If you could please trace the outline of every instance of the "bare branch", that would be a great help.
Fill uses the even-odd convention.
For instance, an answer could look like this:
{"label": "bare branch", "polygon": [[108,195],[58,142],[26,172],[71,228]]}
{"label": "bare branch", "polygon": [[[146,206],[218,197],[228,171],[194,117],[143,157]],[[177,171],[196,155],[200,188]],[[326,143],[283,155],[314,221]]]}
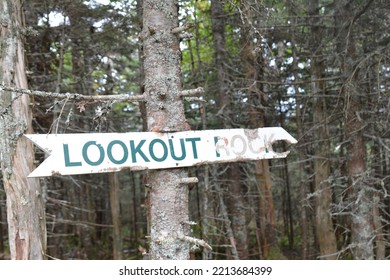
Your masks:
{"label": "bare branch", "polygon": [[[20,95],[27,94],[25,95],[44,97],[59,98],[69,100],[74,100],[105,101],[125,101],[132,102],[145,101],[145,98],[143,94],[141,95],[118,94],[116,95],[85,95],[77,93],[62,93],[52,92],[40,91],[25,89],[11,87],[3,85],[0,85],[0,90],[2,90],[16,93],[20,94],[16,98],[20,97]],[[200,86],[199,88],[186,90],[181,91],[180,96],[185,97],[194,96],[202,94],[206,91]]]}
{"label": "bare branch", "polygon": [[185,90],[183,90],[180,95],[184,97],[189,96],[194,96],[202,94],[205,92],[204,89],[205,88],[199,87],[195,89]]}
{"label": "bare branch", "polygon": [[183,184],[191,184],[198,183],[199,181],[197,177],[187,177],[189,178],[184,178],[180,179],[180,182],[178,183]]}
{"label": "bare branch", "polygon": [[203,102],[203,103],[207,102],[207,101],[201,98],[197,97],[185,97],[185,101],[190,102]]}
{"label": "bare branch", "polygon": [[130,95],[126,94],[110,95],[85,95],[77,93],[60,93],[54,92],[38,91],[25,89],[15,88],[3,85],[0,85],[0,90],[8,91],[17,93],[22,94],[26,94],[32,96],[49,97],[53,98],[57,98],[79,100],[83,100],[106,101],[144,101],[144,95]]}
{"label": "bare branch", "polygon": [[380,143],[382,147],[383,146],[387,151],[390,151],[390,147],[386,145],[386,144],[381,137],[379,137],[367,134],[364,134],[365,137],[370,138]]}
{"label": "bare branch", "polygon": [[192,33],[184,32],[178,36],[180,37],[178,38],[183,39],[190,39],[194,36],[193,35]]}
{"label": "bare branch", "polygon": [[[60,218],[61,219],[55,219],[55,222],[58,223],[64,223],[72,225],[81,226],[97,227],[112,228],[113,226],[114,225],[106,224],[101,224],[85,221],[81,221],[64,219]],[[50,224],[50,221],[49,222]]]}
{"label": "bare branch", "polygon": [[361,10],[357,12],[352,20],[351,24],[352,24],[361,16],[367,11],[372,2],[374,2],[374,0],[369,0],[366,4]]}
{"label": "bare branch", "polygon": [[190,243],[193,244],[201,246],[210,250],[212,250],[212,248],[206,241],[192,237],[184,235],[180,237],[180,239]]}
{"label": "bare branch", "polygon": [[193,226],[197,225],[197,223],[193,221],[186,221],[184,222],[183,223],[183,224],[187,224],[188,225]]}
{"label": "bare branch", "polygon": [[173,34],[176,34],[187,30],[193,27],[193,25],[189,23],[188,23],[186,24],[185,24],[181,26],[176,27],[171,30]]}

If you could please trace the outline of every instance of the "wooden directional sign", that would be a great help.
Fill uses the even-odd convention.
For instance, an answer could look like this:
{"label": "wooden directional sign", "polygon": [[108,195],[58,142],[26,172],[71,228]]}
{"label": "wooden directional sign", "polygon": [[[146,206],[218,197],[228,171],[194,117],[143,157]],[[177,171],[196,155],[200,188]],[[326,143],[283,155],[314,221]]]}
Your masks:
{"label": "wooden directional sign", "polygon": [[60,175],[86,174],[118,171],[127,168],[132,170],[178,168],[211,163],[280,158],[287,157],[288,151],[280,153],[273,151],[272,144],[277,141],[283,140],[292,143],[298,142],[281,127],[269,127],[256,129],[234,129],[191,131],[168,133],[142,132],[138,133],[102,133],[80,134],[50,134],[44,135],[32,134],[24,135],[46,152],[49,156],[28,177],[35,177],[50,176],[55,174]]}

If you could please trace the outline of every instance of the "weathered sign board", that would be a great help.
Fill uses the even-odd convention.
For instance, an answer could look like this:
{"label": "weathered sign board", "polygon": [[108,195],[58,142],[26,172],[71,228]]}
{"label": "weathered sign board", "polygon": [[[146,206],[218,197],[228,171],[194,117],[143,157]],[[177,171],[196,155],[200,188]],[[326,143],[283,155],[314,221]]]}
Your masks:
{"label": "weathered sign board", "polygon": [[30,134],[24,135],[47,153],[48,157],[28,177],[39,177],[57,175],[65,175],[86,174],[119,171],[123,169],[137,170],[150,169],[160,169],[184,167],[212,163],[217,163],[278,158],[286,157],[289,152],[285,151],[280,153],[273,151],[272,143],[283,140],[292,143],[298,142],[280,126],[254,129],[233,129],[190,131],[170,133],[141,132],[133,133],[99,133],[77,134]]}

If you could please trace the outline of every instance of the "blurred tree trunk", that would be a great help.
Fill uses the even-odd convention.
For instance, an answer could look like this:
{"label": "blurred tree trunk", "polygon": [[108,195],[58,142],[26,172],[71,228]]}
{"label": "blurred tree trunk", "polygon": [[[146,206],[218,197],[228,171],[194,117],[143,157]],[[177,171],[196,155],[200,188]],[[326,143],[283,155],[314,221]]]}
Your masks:
{"label": "blurred tree trunk", "polygon": [[[383,217],[386,215],[385,202],[386,193],[384,191],[384,179],[388,173],[386,171],[386,161],[389,157],[386,153],[386,149],[382,144],[383,140],[378,137],[383,137],[383,135],[380,131],[381,122],[376,118],[376,114],[383,110],[379,109],[384,105],[381,101],[381,95],[377,95],[374,89],[378,89],[380,83],[381,71],[380,61],[383,60],[381,56],[377,57],[371,57],[369,62],[367,64],[367,69],[363,74],[368,81],[363,87],[367,96],[367,102],[369,109],[374,115],[374,124],[370,128],[370,133],[366,132],[366,136],[369,134],[374,136],[374,141],[371,145],[371,158],[366,160],[371,163],[372,176],[375,183],[375,191],[373,191],[372,203],[373,213],[372,212],[373,219],[372,223],[375,234],[375,258],[378,260],[382,260],[386,259],[386,235],[386,223]],[[379,48],[382,47],[371,43],[376,41],[377,35],[382,33],[381,25],[374,25],[372,35],[365,39],[363,45],[364,55],[368,57]],[[386,13],[388,11],[382,11]]]}
{"label": "blurred tree trunk", "polygon": [[[258,81],[264,80],[264,67],[266,67],[263,60],[263,50],[261,44],[261,34],[258,33],[258,25],[254,26],[256,19],[261,12],[259,7],[253,0],[246,0],[241,3],[242,18],[241,37],[241,60],[245,84],[243,85],[249,94],[250,105],[248,114],[249,116],[249,124],[250,128],[257,128],[266,126],[265,108],[267,107],[263,86]],[[271,175],[268,160],[255,161],[255,175],[257,187],[260,195],[259,200],[258,226],[260,237],[261,257],[267,259],[269,255],[270,251],[276,252],[279,257],[281,253],[275,238],[275,228],[276,224],[274,210]],[[258,42],[256,46],[253,42]]]}
{"label": "blurred tree trunk", "polygon": [[[349,181],[349,201],[351,209],[351,243],[352,254],[354,259],[374,259],[374,250],[373,246],[374,234],[372,222],[372,200],[373,198],[371,188],[367,183],[366,154],[365,140],[363,134],[365,124],[360,114],[363,108],[360,91],[360,86],[358,85],[359,71],[355,64],[358,58],[354,26],[358,16],[365,12],[366,6],[358,13],[354,7],[354,3],[346,0],[341,0],[336,2],[335,11],[336,28],[338,39],[338,52],[340,55],[341,67],[341,71],[343,75],[343,85],[342,89],[344,100],[344,125],[345,139],[347,140],[346,157],[346,171]],[[368,5],[373,1],[367,1]]]}
{"label": "blurred tree trunk", "polygon": [[216,67],[217,79],[217,94],[216,98],[218,111],[218,116],[221,120],[222,124],[227,128],[231,127],[230,116],[230,101],[228,81],[229,81],[228,72],[226,68],[228,61],[228,55],[226,47],[225,35],[226,15],[223,9],[222,2],[217,0],[211,0],[211,11],[212,31],[214,46],[214,53],[215,57],[214,62]]}
{"label": "blurred tree trunk", "polygon": [[[144,67],[143,44],[138,44],[138,49],[139,71],[139,76],[140,94],[144,93],[145,74]],[[137,0],[136,4],[137,24],[137,28],[139,33],[141,33],[143,29],[143,0]],[[141,101],[140,103],[139,101],[139,108],[141,113],[142,119],[142,123],[143,131],[147,131],[146,105],[145,101]]]}
{"label": "blurred tree trunk", "polygon": [[307,220],[308,216],[306,211],[307,187],[305,183],[305,166],[304,161],[306,157],[304,146],[306,140],[304,136],[304,119],[301,108],[302,106],[302,99],[300,96],[298,84],[299,80],[298,65],[296,30],[297,22],[297,18],[296,7],[293,0],[288,0],[288,7],[289,19],[291,23],[290,33],[291,39],[292,58],[293,58],[292,64],[294,81],[294,89],[296,104],[296,120],[298,141],[299,143],[297,149],[299,161],[299,170],[298,174],[299,178],[299,214],[301,232],[302,246],[302,260],[308,259],[309,252],[308,235],[308,222]]}
{"label": "blurred tree trunk", "polygon": [[[189,130],[190,128],[185,119],[183,102],[180,96],[182,88],[181,79],[180,54],[179,39],[172,31],[178,24],[178,10],[177,1],[171,0],[143,0],[143,30],[140,36],[143,42],[145,81],[146,112],[148,131],[159,132],[169,132]],[[147,183],[149,187],[150,247],[150,253],[151,259],[189,259],[189,244],[183,239],[190,231],[188,208],[188,188],[179,182],[189,175],[185,169],[171,169],[169,170],[155,170],[148,173]]]}
{"label": "blurred tree trunk", "polygon": [[[143,45],[142,43],[138,45],[139,74],[138,79],[139,77],[139,89],[141,95],[145,92],[145,81],[144,58],[144,54]],[[137,26],[137,30],[140,35],[143,28],[143,4],[144,0],[137,0],[136,4]],[[142,131],[148,131],[147,113],[146,108],[146,104],[145,100],[138,103],[141,116],[142,124]],[[149,217],[150,209],[150,205],[146,206],[149,208],[146,217],[146,232],[150,233],[150,215]],[[139,192],[145,194],[145,199],[146,205],[150,200],[150,194],[147,189],[142,189],[146,192]],[[134,229],[136,241],[138,239],[137,237],[141,234],[138,231],[138,226],[139,225],[135,224],[135,229]],[[147,175],[142,172],[140,181],[147,182]],[[137,216],[136,205],[134,205],[134,217],[137,221]],[[134,189],[134,203],[136,200],[136,190]],[[133,181],[134,182],[134,174],[132,174]],[[140,189],[144,187],[140,186]],[[146,255],[143,257],[146,258]],[[134,188],[136,185],[134,184]]]}
{"label": "blurred tree trunk", "polygon": [[234,235],[236,249],[237,255],[239,260],[244,260],[249,258],[248,245],[247,218],[246,220],[247,212],[247,204],[244,198],[244,190],[245,186],[241,184],[241,175],[240,164],[236,163],[232,163],[228,171],[229,175],[228,188],[231,199],[230,205],[231,205],[230,213],[231,217],[231,224]]}
{"label": "blurred tree trunk", "polygon": [[122,250],[123,250],[122,241],[121,227],[120,204],[120,193],[118,173],[108,173],[110,193],[110,202],[111,212],[113,227],[113,260],[119,260],[123,259],[123,255]]}
{"label": "blurred tree trunk", "polygon": [[[4,236],[3,221],[2,217],[3,213],[2,205],[0,205],[0,254],[1,256],[4,252]],[[3,193],[0,193],[0,201],[3,201]],[[0,179],[1,181],[2,179],[2,178]]]}
{"label": "blurred tree trunk", "polygon": [[332,219],[331,215],[332,193],[332,188],[329,182],[330,172],[329,152],[330,146],[328,123],[328,119],[330,115],[327,109],[326,86],[323,80],[325,72],[324,58],[322,54],[323,38],[320,27],[319,4],[318,0],[308,1],[308,13],[311,17],[310,22],[310,38],[309,45],[311,52],[311,89],[313,97],[313,121],[316,130],[317,140],[315,145],[314,164],[315,207],[315,216],[316,234],[320,251],[320,258],[329,259],[336,259],[337,248]]}
{"label": "blurred tree trunk", "polygon": [[[211,0],[211,9],[212,31],[214,42],[215,61],[217,74],[217,104],[222,124],[224,128],[232,128],[231,118],[232,110],[231,98],[229,94],[228,74],[227,65],[228,57],[225,38],[225,20],[226,14],[224,13],[222,3],[217,0]],[[240,165],[237,163],[231,163],[227,172],[227,187],[231,196],[231,207],[230,211],[231,215],[231,226],[234,234],[236,251],[239,259],[248,259],[247,236],[247,228],[245,204],[246,204],[243,197],[243,187],[241,183],[241,176]]]}
{"label": "blurred tree trunk", "polygon": [[[375,258],[378,260],[382,260],[386,259],[386,235],[384,231],[385,227],[382,216],[384,203],[384,198],[385,194],[382,193],[382,189],[383,179],[385,176],[384,168],[385,170],[384,164],[386,161],[386,153],[385,149],[381,147],[376,138],[375,141],[372,145],[372,151],[371,156],[374,181],[375,181],[375,190],[373,194],[373,214],[373,229],[376,235],[375,240]],[[379,108],[375,108],[379,105],[378,104],[376,99],[370,97],[371,93],[370,89],[375,87],[377,82],[376,78],[379,74],[377,70],[379,69],[376,63],[372,66],[372,70],[368,74],[369,82],[366,88],[368,96],[368,101],[370,105],[370,110],[373,112],[377,112]]]}
{"label": "blurred tree trunk", "polygon": [[[92,43],[93,43],[91,26],[88,22],[87,18],[90,14],[87,5],[81,0],[76,0],[68,3],[61,3],[62,7],[69,18],[70,25],[69,28],[69,34],[71,42],[71,65],[72,83],[71,85],[72,91],[85,95],[92,95],[92,83],[93,79],[91,77],[93,65],[92,62]],[[87,181],[81,180],[81,188],[75,190],[80,194],[78,207],[83,210],[76,214],[80,221],[84,221],[92,224],[96,222],[96,215],[94,201],[94,192],[97,188],[95,187],[101,176],[91,175]],[[95,245],[97,232],[96,227],[88,226],[82,226],[76,225],[79,234],[80,244],[79,242],[80,258],[95,259],[98,251]],[[79,127],[86,131],[97,130],[101,133],[103,123],[102,119],[98,118],[92,124],[79,115],[77,122]]]}
{"label": "blurred tree trunk", "polygon": [[[121,230],[121,216],[120,191],[119,172],[112,172],[107,174],[106,175],[108,180],[109,194],[110,207],[111,211],[111,216],[113,227],[112,235],[113,249],[113,260],[119,260],[123,259],[123,244]],[[113,90],[114,80],[112,72],[113,66],[113,61],[110,59],[108,59],[105,67],[106,71],[107,82],[105,86],[105,94],[110,95],[114,94]],[[115,129],[115,123],[111,120],[108,122],[110,123],[109,127],[112,129]]]}
{"label": "blurred tree trunk", "polygon": [[[30,141],[23,137],[23,133],[32,133],[30,99],[27,95],[21,95],[10,92],[0,91],[0,141],[1,167],[5,192],[7,197],[7,212],[9,232],[9,245],[12,259],[44,259],[46,250],[46,224],[44,200],[41,187],[37,178],[27,178],[34,166],[34,150]],[[6,85],[24,89],[28,87],[25,71],[24,50],[22,39],[24,17],[23,19],[21,0],[1,0],[0,5],[0,13],[2,17],[2,23],[0,29],[1,36],[0,65],[0,80]]]}
{"label": "blurred tree trunk", "polygon": [[223,221],[225,229],[226,238],[227,238],[231,248],[227,255],[231,257],[231,258],[235,260],[239,260],[239,255],[237,251],[236,238],[235,238],[229,217],[227,209],[225,202],[223,198],[223,193],[220,187],[219,181],[218,183],[217,181],[214,185],[215,190],[217,194],[218,200],[218,205],[220,209],[219,211]]}

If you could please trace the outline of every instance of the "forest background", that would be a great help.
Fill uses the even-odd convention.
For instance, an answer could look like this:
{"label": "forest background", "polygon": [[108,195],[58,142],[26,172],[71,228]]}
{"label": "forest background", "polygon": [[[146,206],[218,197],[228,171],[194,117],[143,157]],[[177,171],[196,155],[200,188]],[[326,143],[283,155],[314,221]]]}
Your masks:
{"label": "forest background", "polygon": [[[184,89],[204,87],[202,96],[184,98],[186,117],[192,130],[231,128],[254,128],[266,126],[282,126],[299,140],[297,145],[276,147],[291,152],[287,159],[229,164],[220,164],[189,168],[189,174],[199,178],[199,183],[190,187],[190,220],[194,222],[191,234],[213,246],[212,252],[195,245],[190,252],[192,259],[388,259],[390,255],[389,237],[390,189],[390,3],[386,0],[297,0],[281,1],[261,0],[223,1],[179,0],[180,26],[185,26],[186,32],[181,35],[182,81]],[[136,95],[143,93],[142,13],[142,0],[135,1],[25,0],[23,6],[25,25],[23,36],[29,89],[55,93],[72,92],[90,96],[123,94]],[[44,191],[47,240],[46,258],[71,259],[141,259],[146,257],[149,248],[148,235],[146,171],[122,171],[118,173],[41,178],[40,183]],[[146,124],[142,102],[121,102],[33,96],[30,101],[34,133],[136,132],[145,130]],[[9,258],[6,195],[0,188],[0,258]],[[44,159],[44,153],[36,149],[36,166]]]}

